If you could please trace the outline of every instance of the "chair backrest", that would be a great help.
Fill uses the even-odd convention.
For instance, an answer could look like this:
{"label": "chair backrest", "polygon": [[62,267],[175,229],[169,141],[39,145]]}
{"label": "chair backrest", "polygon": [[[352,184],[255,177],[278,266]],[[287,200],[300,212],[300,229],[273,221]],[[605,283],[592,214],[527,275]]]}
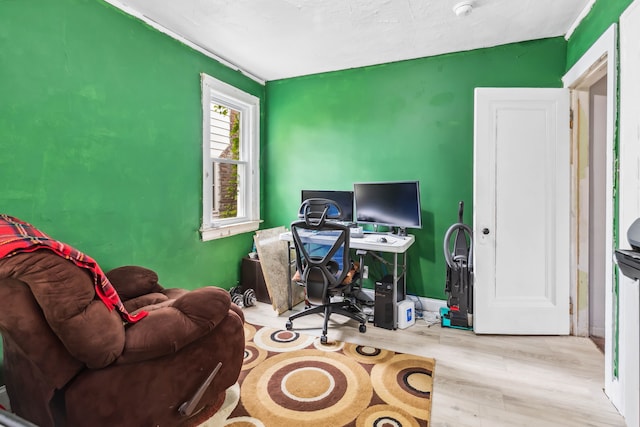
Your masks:
{"label": "chair backrest", "polygon": [[[314,304],[323,304],[328,302],[331,290],[340,288],[350,269],[349,252],[350,235],[348,227],[342,224],[331,220],[340,218],[341,210],[337,203],[328,199],[308,199],[303,202],[299,210],[299,220],[292,223],[291,228],[296,254],[296,267],[301,276],[301,281],[307,287],[307,299]],[[327,240],[327,243],[315,243],[310,240],[315,234]]]}

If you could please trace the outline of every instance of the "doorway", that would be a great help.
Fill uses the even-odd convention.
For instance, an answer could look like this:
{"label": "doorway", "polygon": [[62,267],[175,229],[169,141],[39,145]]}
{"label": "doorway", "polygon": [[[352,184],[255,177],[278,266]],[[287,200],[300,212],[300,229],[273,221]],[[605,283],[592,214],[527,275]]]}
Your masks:
{"label": "doorway", "polygon": [[606,74],[591,86],[589,93],[589,128],[589,237],[588,241],[589,247],[588,296],[589,302],[589,335],[604,354],[605,326],[605,243],[604,224],[605,220],[606,192],[606,167],[605,163],[606,155],[606,117],[607,83]]}
{"label": "doorway", "polygon": [[607,84],[606,61],[603,61],[572,90],[572,109],[573,121],[572,126],[574,162],[573,166],[574,196],[573,210],[575,221],[575,257],[576,269],[575,274],[577,285],[574,307],[577,311],[577,320],[574,335],[590,337],[603,353],[605,346],[606,232],[606,167],[607,151],[606,136],[607,114]]}
{"label": "doorway", "polygon": [[[572,94],[571,227],[571,335],[588,337],[594,336],[604,348],[604,362],[605,392],[614,404],[619,408],[621,387],[618,372],[618,361],[617,318],[618,308],[617,285],[613,252],[615,242],[616,170],[615,134],[617,79],[617,27],[613,23],[571,68],[562,79],[565,87],[570,89]],[[604,335],[601,329],[604,323]]]}

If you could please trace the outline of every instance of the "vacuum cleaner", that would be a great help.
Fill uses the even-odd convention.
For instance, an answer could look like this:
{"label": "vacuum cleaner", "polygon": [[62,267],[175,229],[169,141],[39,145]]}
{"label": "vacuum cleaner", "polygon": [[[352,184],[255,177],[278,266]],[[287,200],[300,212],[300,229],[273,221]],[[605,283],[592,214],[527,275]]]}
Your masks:
{"label": "vacuum cleaner", "polygon": [[472,229],[463,222],[463,214],[464,204],[461,200],[459,204],[458,222],[449,227],[444,238],[444,253],[447,265],[445,289],[448,296],[447,301],[447,307],[440,308],[441,326],[463,329],[473,329],[473,288]]}

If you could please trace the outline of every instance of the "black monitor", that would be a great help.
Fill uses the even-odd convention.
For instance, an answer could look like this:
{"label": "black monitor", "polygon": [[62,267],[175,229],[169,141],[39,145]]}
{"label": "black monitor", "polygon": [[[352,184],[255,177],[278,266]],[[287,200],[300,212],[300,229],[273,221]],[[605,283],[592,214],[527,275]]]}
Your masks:
{"label": "black monitor", "polygon": [[399,234],[403,234],[407,228],[422,228],[419,181],[403,181],[399,182],[354,183],[354,194],[356,217],[356,222],[360,223],[387,226],[399,229]]}
{"label": "black monitor", "polygon": [[[354,193],[353,191],[322,190],[302,190],[301,195],[301,203],[308,199],[315,198],[321,198],[333,200],[339,206],[342,213],[338,219],[339,221],[353,222],[353,215]],[[331,212],[329,213],[337,214],[337,212]]]}

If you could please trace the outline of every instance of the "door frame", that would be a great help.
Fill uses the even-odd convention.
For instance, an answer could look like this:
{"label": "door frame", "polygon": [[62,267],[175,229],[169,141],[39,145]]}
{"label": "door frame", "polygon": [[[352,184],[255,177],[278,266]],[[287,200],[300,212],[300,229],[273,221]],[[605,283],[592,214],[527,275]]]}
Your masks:
{"label": "door frame", "polygon": [[[618,304],[615,283],[614,249],[616,245],[614,238],[615,207],[614,190],[616,183],[615,127],[617,112],[617,25],[613,23],[562,78],[564,88],[575,89],[598,80],[598,72],[603,72],[602,67],[606,66],[607,83],[606,164],[606,196],[607,204],[605,210],[606,243],[605,258],[605,296],[605,392],[615,406],[620,410],[622,388],[617,369],[618,357],[617,322]],[[573,308],[571,316],[572,333],[577,334],[578,326],[585,323],[581,316],[588,316],[588,310],[580,310],[577,304],[581,301],[588,301],[588,288],[580,287],[578,274],[577,253],[581,248],[578,233],[578,219],[572,209],[571,224],[572,235],[571,252],[571,291]],[[577,199],[577,177],[578,169],[575,163],[576,156],[572,156],[572,202]],[[577,154],[578,143],[574,140],[575,132],[572,132],[572,154]],[[587,299],[583,293],[587,291]]]}
{"label": "door frame", "polygon": [[[621,14],[619,22],[620,70],[619,127],[619,146],[618,150],[619,166],[618,205],[619,209],[618,218],[619,248],[630,249],[630,244],[626,238],[627,228],[640,216],[640,179],[639,175],[640,149],[638,130],[640,126],[639,114],[640,110],[640,85],[637,79],[637,73],[640,68],[640,50],[637,43],[640,19],[640,0],[636,0]],[[623,388],[622,395],[622,414],[629,425],[640,425],[640,358],[639,354],[640,342],[640,292],[637,281],[620,273],[618,286],[619,294],[619,371]]]}

